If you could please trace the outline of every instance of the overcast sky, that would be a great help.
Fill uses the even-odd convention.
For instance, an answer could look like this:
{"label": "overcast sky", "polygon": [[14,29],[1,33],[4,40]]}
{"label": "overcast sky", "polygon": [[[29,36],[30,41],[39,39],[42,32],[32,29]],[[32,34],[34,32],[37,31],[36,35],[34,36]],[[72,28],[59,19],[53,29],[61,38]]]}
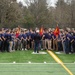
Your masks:
{"label": "overcast sky", "polygon": [[49,5],[54,6],[55,6],[55,3],[59,0],[48,0]]}
{"label": "overcast sky", "polygon": [[[49,5],[54,6],[55,6],[55,4],[57,0],[48,0]],[[25,6],[24,0],[17,0],[18,2],[21,1]]]}

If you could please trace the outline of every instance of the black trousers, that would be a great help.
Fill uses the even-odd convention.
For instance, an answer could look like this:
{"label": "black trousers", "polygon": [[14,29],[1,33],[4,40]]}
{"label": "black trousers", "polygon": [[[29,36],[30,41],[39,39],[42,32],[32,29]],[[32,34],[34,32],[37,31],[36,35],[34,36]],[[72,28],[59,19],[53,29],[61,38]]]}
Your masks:
{"label": "black trousers", "polygon": [[5,49],[8,53],[9,51],[9,40],[6,40],[5,43]]}
{"label": "black trousers", "polygon": [[73,50],[74,53],[75,51],[75,41],[71,43]]}

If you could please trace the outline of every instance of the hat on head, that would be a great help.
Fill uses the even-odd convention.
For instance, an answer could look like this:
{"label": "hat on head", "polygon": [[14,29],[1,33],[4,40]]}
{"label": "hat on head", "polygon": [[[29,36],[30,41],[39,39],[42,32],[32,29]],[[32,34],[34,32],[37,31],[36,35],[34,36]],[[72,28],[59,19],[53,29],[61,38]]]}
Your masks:
{"label": "hat on head", "polygon": [[36,30],[37,33],[39,33],[39,30]]}

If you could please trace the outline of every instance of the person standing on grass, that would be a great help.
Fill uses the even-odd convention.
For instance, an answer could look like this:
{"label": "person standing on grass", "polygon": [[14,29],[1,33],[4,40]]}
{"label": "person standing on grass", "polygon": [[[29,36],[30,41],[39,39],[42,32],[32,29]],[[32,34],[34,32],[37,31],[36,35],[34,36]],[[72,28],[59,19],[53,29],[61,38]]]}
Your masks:
{"label": "person standing on grass", "polygon": [[0,28],[0,51],[2,51],[2,30]]}
{"label": "person standing on grass", "polygon": [[63,51],[62,43],[61,36],[60,34],[59,34],[57,39],[58,51]]}
{"label": "person standing on grass", "polygon": [[45,32],[43,36],[45,39],[45,50],[49,49],[48,48],[48,38],[49,34],[48,33],[48,29],[45,29]]}
{"label": "person standing on grass", "polygon": [[22,50],[27,50],[27,38],[26,31],[23,31],[22,38]]}
{"label": "person standing on grass", "polygon": [[36,30],[36,33],[34,37],[34,52],[37,53],[35,52],[39,53],[39,48],[40,50],[39,46],[40,48],[40,43],[41,37],[39,33],[39,30]]}
{"label": "person standing on grass", "polygon": [[57,50],[57,40],[55,35],[53,34],[52,34],[53,46],[53,50]]}
{"label": "person standing on grass", "polygon": [[65,38],[66,36],[65,41],[65,53],[68,54],[69,54],[70,50],[69,47],[69,43],[70,39],[68,30],[65,30]]}
{"label": "person standing on grass", "polygon": [[12,32],[12,30],[9,34],[10,38],[9,39],[9,52],[12,52],[13,44]]}
{"label": "person standing on grass", "polygon": [[50,31],[48,34],[48,50],[52,50],[51,47],[51,42],[52,38],[51,33]]}
{"label": "person standing on grass", "polygon": [[31,33],[28,29],[26,32],[27,40],[27,48],[29,51],[30,47],[31,37]]}
{"label": "person standing on grass", "polygon": [[22,46],[21,48],[22,44],[22,32],[20,32],[20,35],[19,33],[17,44],[18,42],[18,50],[22,50]]}
{"label": "person standing on grass", "polygon": [[75,53],[75,31],[74,29],[73,34],[72,38],[73,38],[71,42],[73,50],[73,53]]}
{"label": "person standing on grass", "polygon": [[31,33],[31,49],[34,49],[34,39],[35,33],[34,29]]}
{"label": "person standing on grass", "polygon": [[11,43],[10,42],[12,41],[12,37],[10,33],[10,30],[7,30],[5,36],[6,45],[5,43],[6,51],[9,52],[10,52],[10,47]]}

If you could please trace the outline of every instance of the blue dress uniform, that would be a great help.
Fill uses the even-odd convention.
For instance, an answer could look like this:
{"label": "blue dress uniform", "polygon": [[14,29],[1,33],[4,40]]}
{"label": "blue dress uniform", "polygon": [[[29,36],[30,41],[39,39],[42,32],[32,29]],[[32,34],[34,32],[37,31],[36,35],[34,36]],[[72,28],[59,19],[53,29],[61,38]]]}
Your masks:
{"label": "blue dress uniform", "polygon": [[66,34],[65,45],[65,53],[68,54],[69,54],[70,50],[69,47],[69,40],[70,42],[69,38],[70,39],[68,34]]}
{"label": "blue dress uniform", "polygon": [[72,42],[73,37],[71,33],[70,32],[68,36],[69,38],[69,52],[72,53],[73,52],[72,49],[72,45],[71,40]]}
{"label": "blue dress uniform", "polygon": [[21,48],[22,44],[22,35],[21,33],[18,37],[18,42],[17,40],[18,46],[18,50],[22,50],[22,46]]}
{"label": "blue dress uniform", "polygon": [[12,46],[12,50],[15,50],[15,34],[13,33],[11,33],[13,45]]}
{"label": "blue dress uniform", "polygon": [[63,51],[62,43],[60,35],[58,35],[57,41],[58,47],[58,51]]}
{"label": "blue dress uniform", "polygon": [[34,39],[35,33],[33,33],[35,32],[31,33],[31,48],[34,49]]}
{"label": "blue dress uniform", "polygon": [[27,38],[27,49],[30,49],[31,45],[31,33],[29,31],[27,34],[26,32]]}
{"label": "blue dress uniform", "polygon": [[5,36],[5,43],[6,41],[5,46],[7,48],[5,48],[8,53],[9,51],[9,43],[12,39],[12,37],[10,33],[9,34],[9,30],[7,30]]}
{"label": "blue dress uniform", "polygon": [[44,33],[45,43],[45,49],[48,49],[48,38],[49,34],[48,33]]}
{"label": "blue dress uniform", "polygon": [[2,32],[2,37],[1,35],[2,41],[2,52],[6,51],[5,50],[5,40],[4,36],[5,36]]}
{"label": "blue dress uniform", "polygon": [[22,47],[25,51],[26,49],[27,41],[27,37],[26,33],[23,33],[22,36],[23,40],[22,38]]}
{"label": "blue dress uniform", "polygon": [[73,39],[72,45],[73,49],[74,54],[75,52],[75,36],[74,34]]}
{"label": "blue dress uniform", "polygon": [[1,39],[2,35],[1,33],[0,36],[0,51],[2,51],[2,37]]}
{"label": "blue dress uniform", "polygon": [[51,42],[52,38],[51,33],[48,33],[48,50],[51,50]]}

